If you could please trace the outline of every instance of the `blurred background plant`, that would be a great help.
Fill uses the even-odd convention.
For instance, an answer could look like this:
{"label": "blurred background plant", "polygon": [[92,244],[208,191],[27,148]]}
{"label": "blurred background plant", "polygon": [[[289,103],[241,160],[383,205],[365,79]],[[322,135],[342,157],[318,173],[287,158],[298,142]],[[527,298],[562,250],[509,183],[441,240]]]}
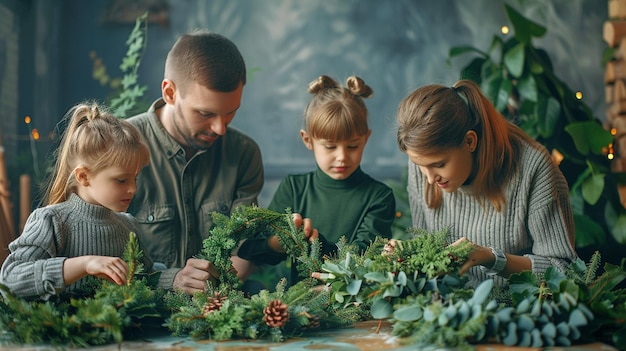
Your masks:
{"label": "blurred background plant", "polygon": [[136,18],[135,25],[126,42],[127,50],[119,67],[122,73],[122,77],[111,77],[108,72],[105,64],[95,51],[90,51],[89,56],[93,63],[92,77],[102,85],[110,88],[111,92],[106,98],[105,103],[118,118],[125,118],[147,110],[149,104],[144,97],[147,86],[139,83],[138,69],[140,67],[147,41],[148,12]]}
{"label": "blurred background plant", "polygon": [[[476,56],[461,70],[461,78],[475,80],[503,115],[518,124],[530,135],[547,147],[569,183],[571,203],[575,217],[576,233],[576,246],[580,251],[593,250],[600,247],[610,250],[616,245],[626,245],[626,211],[621,203],[617,187],[619,175],[610,172],[610,161],[613,157],[613,134],[604,128],[600,120],[593,116],[591,109],[582,101],[582,93],[572,91],[565,82],[555,75],[548,52],[533,45],[532,39],[544,36],[547,29],[525,17],[505,3],[505,9],[514,34],[506,41],[496,33],[487,52],[471,46],[452,47],[449,52],[449,60],[457,56],[471,54]],[[503,27],[502,34],[508,34],[511,28]]]}

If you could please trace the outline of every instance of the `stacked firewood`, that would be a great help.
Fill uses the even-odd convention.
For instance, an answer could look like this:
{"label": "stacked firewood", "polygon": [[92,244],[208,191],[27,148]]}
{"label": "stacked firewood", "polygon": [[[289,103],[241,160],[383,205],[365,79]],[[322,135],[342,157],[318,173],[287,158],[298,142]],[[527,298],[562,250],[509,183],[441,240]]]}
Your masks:
{"label": "stacked firewood", "polygon": [[[607,106],[607,115],[606,128],[614,134],[615,138],[613,149],[615,158],[611,162],[612,171],[616,173],[626,172],[626,0],[608,0],[608,18],[603,27],[603,38],[610,48],[613,48],[613,57],[607,62],[605,70],[605,95]],[[620,185],[619,190],[622,203],[626,208],[626,185]]]}

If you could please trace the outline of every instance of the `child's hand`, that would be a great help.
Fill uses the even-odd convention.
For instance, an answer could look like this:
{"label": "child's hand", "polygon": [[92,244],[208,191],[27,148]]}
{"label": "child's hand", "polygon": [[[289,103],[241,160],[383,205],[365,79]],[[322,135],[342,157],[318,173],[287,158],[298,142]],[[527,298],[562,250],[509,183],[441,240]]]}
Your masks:
{"label": "child's hand", "polygon": [[74,257],[65,259],[63,266],[63,275],[65,284],[69,285],[86,275],[90,275],[106,279],[121,285],[125,283],[128,268],[125,261],[118,257],[100,256],[90,255]]}
{"label": "child's hand", "polygon": [[[295,227],[298,228],[302,227],[306,238],[311,242],[312,242],[319,237],[319,233],[317,229],[313,228],[311,219],[307,218],[303,218],[301,214],[297,213],[292,214]],[[274,251],[284,253],[287,251],[280,244],[278,237],[273,235],[268,238],[268,246]]]}
{"label": "child's hand", "polygon": [[120,285],[124,284],[126,281],[126,276],[128,269],[128,267],[125,261],[118,257],[98,256],[91,256],[93,259],[88,260],[85,269],[87,274],[106,279]]}

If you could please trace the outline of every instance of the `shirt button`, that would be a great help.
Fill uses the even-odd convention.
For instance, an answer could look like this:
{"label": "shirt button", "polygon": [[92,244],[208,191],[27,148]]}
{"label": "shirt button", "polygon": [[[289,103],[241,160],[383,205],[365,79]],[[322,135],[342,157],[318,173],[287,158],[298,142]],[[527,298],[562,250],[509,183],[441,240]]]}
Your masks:
{"label": "shirt button", "polygon": [[150,222],[154,221],[154,217],[151,213],[148,217],[148,221]]}

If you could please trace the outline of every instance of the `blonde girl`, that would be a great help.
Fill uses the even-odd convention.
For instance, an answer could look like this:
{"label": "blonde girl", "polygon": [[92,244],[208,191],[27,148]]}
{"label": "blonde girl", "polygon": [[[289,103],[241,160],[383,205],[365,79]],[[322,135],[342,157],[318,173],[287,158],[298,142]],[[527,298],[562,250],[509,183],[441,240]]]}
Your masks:
{"label": "blonde girl", "polygon": [[[0,274],[0,283],[8,287],[13,294],[23,297],[38,297],[46,299],[66,289],[70,292],[78,291],[86,276],[100,277],[121,284],[126,280],[127,264],[120,258],[125,250],[130,232],[138,232],[137,222],[125,212],[136,191],[135,177],[149,161],[149,152],[136,128],[106,112],[103,107],[94,103],[86,102],[74,106],[66,115],[68,126],[56,155],[55,172],[51,177],[49,187],[44,199],[44,206],[34,210],[27,219],[22,234],[9,245],[10,254],[3,264]],[[147,257],[148,270],[151,264]]]}

